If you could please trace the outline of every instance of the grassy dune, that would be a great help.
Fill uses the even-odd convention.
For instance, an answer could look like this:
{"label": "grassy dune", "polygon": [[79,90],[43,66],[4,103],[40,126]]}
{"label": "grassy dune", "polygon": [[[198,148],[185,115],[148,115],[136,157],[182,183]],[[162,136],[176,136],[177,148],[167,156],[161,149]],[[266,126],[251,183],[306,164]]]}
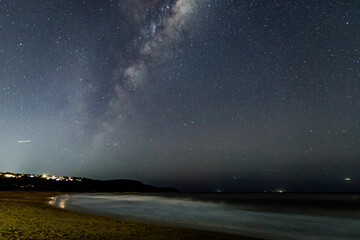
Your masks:
{"label": "grassy dune", "polygon": [[162,226],[154,224],[150,224],[128,221],[109,217],[105,217],[74,212],[56,208],[46,205],[50,197],[58,195],[56,192],[23,192],[19,191],[3,192],[0,191],[0,239],[155,239],[218,239],[251,239],[241,237],[180,228]]}

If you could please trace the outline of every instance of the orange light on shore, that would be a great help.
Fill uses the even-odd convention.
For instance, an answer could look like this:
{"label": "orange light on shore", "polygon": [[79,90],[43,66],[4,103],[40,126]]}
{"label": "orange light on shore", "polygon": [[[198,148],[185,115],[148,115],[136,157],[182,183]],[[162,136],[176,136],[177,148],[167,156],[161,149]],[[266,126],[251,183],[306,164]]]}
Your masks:
{"label": "orange light on shore", "polygon": [[4,177],[10,178],[14,178],[15,176],[16,175],[9,174],[5,174]]}

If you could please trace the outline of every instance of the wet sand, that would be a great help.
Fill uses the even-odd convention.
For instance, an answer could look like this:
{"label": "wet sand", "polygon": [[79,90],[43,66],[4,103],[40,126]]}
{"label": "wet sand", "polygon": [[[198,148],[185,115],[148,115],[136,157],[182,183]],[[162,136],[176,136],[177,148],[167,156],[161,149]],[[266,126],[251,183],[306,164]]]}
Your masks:
{"label": "wet sand", "polygon": [[221,239],[255,240],[252,238],[243,237],[195,230],[150,224],[94,215],[69,211],[53,207],[47,204],[51,197],[58,195],[56,192],[50,192],[0,191],[0,239],[142,239],[146,240],[165,239],[183,240],[190,239],[212,239],[216,240]]}

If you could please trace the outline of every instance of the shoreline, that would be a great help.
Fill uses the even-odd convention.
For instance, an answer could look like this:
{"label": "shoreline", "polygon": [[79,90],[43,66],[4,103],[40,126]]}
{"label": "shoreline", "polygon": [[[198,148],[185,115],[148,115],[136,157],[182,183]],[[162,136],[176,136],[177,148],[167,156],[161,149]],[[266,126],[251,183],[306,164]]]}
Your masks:
{"label": "shoreline", "polygon": [[255,238],[239,236],[186,228],[169,226],[152,223],[146,223],[142,222],[80,212],[59,208],[48,204],[52,197],[71,193],[49,192],[17,191],[0,191],[0,238],[11,239],[150,239],[212,239],[216,240],[221,239],[255,240]]}

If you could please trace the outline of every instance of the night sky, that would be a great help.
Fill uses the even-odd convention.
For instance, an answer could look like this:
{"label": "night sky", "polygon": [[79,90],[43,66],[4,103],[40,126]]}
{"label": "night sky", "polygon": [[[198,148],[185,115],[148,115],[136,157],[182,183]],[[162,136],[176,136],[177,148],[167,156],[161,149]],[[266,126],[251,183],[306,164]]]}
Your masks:
{"label": "night sky", "polygon": [[[174,186],[186,191],[269,191],[280,189],[291,191],[352,191],[360,189],[360,4],[357,0],[340,1],[280,0],[95,0],[89,1],[56,0],[52,1],[0,0],[0,171],[78,176],[100,179],[129,178],[160,186]],[[351,177],[351,183],[345,181],[345,177]]]}

